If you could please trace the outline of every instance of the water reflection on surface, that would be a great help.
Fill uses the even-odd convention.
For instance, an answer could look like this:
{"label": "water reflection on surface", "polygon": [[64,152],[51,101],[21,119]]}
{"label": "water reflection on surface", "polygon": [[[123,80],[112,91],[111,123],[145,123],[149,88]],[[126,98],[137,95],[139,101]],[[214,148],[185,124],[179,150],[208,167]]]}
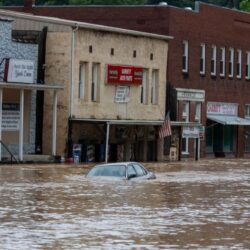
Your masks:
{"label": "water reflection on surface", "polygon": [[104,181],[98,182],[85,179],[84,174],[87,169],[73,166],[0,166],[0,193],[1,197],[0,210],[0,249],[148,249],[250,249],[250,164],[247,160],[227,161],[204,160],[199,162],[181,163],[174,163],[157,166],[148,163],[147,168],[156,171],[157,179],[149,181]]}

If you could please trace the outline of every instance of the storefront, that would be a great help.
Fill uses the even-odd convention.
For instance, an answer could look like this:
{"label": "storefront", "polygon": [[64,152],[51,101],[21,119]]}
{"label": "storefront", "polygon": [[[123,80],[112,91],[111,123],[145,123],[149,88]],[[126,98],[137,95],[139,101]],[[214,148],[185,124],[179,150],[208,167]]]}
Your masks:
{"label": "storefront", "polygon": [[226,155],[234,155],[237,153],[238,137],[238,126],[250,126],[250,120],[238,117],[238,104],[227,103],[207,102],[207,112],[206,135],[206,154],[213,154],[219,157],[223,157]]}

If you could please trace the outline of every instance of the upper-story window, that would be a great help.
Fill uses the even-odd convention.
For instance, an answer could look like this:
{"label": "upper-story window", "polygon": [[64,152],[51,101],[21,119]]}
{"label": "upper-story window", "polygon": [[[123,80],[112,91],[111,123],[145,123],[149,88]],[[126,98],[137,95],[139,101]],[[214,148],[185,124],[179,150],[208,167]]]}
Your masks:
{"label": "upper-story window", "polygon": [[246,54],[246,79],[250,79],[250,51],[247,51]]}
{"label": "upper-story window", "polygon": [[236,66],[237,73],[236,77],[239,79],[241,78],[242,74],[242,68],[241,70],[242,66],[242,51],[243,50],[239,49],[237,51],[237,68]]}
{"label": "upper-story window", "polygon": [[152,72],[152,78],[151,93],[151,103],[154,105],[158,103],[158,79],[159,71],[155,69],[153,69]]}
{"label": "upper-story window", "polygon": [[182,120],[186,122],[190,121],[189,120],[189,102],[183,102],[182,105]]}
{"label": "upper-story window", "polygon": [[199,102],[195,104],[195,121],[200,123],[201,121],[201,102],[200,104]]}
{"label": "upper-story window", "polygon": [[220,76],[223,77],[225,76],[225,47],[221,47],[220,50]]}
{"label": "upper-story window", "polygon": [[216,51],[217,53],[216,47],[214,44],[211,48],[211,75],[214,76],[216,75]]}
{"label": "upper-story window", "polygon": [[205,74],[205,47],[206,49],[205,44],[201,44],[200,47],[200,74],[203,75]]}
{"label": "upper-story window", "polygon": [[98,91],[98,82],[99,78],[98,80],[99,70],[100,64],[98,63],[93,63],[92,66],[92,76],[91,93],[91,101],[95,102],[97,101]]}
{"label": "upper-story window", "polygon": [[83,99],[84,101],[85,97],[85,93],[86,81],[87,63],[80,63],[79,68],[79,96],[78,94],[79,99]]}
{"label": "upper-story window", "polygon": [[183,73],[187,73],[188,71],[188,42],[186,39],[184,42],[183,40],[182,47],[182,71]]}
{"label": "upper-story window", "polygon": [[143,104],[147,104],[147,92],[148,76],[148,69],[143,69],[143,76],[142,81],[141,88],[140,103]]}
{"label": "upper-story window", "polygon": [[234,73],[234,50],[235,49],[231,48],[229,50],[229,69],[228,74],[230,78],[232,78]]}
{"label": "upper-story window", "polygon": [[245,106],[245,117],[250,118],[250,105],[248,104],[246,105]]}

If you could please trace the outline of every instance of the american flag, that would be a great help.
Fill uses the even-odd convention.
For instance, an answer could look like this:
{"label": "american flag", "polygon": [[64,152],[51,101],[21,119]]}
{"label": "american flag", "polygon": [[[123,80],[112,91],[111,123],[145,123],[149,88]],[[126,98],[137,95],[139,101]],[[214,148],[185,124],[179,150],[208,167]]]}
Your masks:
{"label": "american flag", "polygon": [[165,136],[170,136],[172,134],[171,131],[171,125],[169,112],[168,112],[166,117],[162,125],[159,129],[159,137],[162,138],[167,137]]}

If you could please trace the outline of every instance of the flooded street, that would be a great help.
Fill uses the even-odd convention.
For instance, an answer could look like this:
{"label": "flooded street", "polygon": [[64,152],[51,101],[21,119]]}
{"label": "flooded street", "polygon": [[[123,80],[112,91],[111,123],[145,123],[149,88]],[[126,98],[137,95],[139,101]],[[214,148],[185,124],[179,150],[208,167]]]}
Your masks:
{"label": "flooded street", "polygon": [[148,181],[105,181],[98,182],[85,179],[84,175],[87,169],[82,167],[57,165],[53,166],[36,165],[0,166],[0,193],[1,197],[0,210],[0,249],[94,249],[250,249],[250,161],[246,160],[203,160],[196,162],[166,163],[159,166],[145,165],[156,173],[157,179]]}

